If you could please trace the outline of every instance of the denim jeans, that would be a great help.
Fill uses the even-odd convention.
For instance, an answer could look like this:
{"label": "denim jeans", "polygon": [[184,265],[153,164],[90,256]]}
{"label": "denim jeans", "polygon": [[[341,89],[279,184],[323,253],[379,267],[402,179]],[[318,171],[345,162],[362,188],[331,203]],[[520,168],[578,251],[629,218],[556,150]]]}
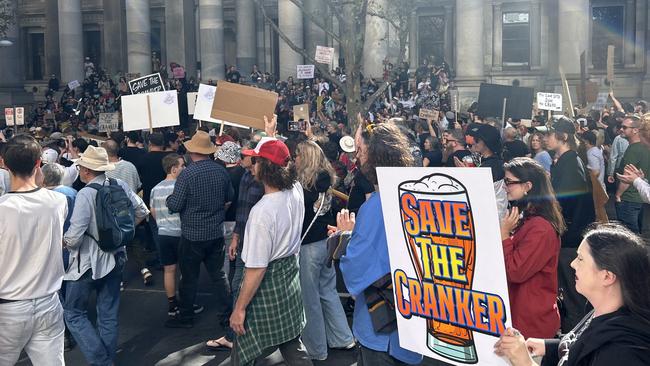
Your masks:
{"label": "denim jeans", "polygon": [[223,269],[225,256],[224,239],[220,238],[214,240],[204,241],[190,241],[184,238],[181,238],[179,249],[179,268],[181,273],[181,277],[179,289],[179,298],[180,318],[189,319],[193,318],[193,306],[198,288],[198,283],[201,263],[203,263],[206,269],[208,274],[216,287],[216,293],[219,294],[224,305],[223,312],[230,314],[232,299],[225,273]]}
{"label": "denim jeans", "polygon": [[626,201],[623,201],[615,203],[617,219],[623,223],[626,227],[635,233],[639,234],[641,233],[643,218],[643,203],[630,202]]}
{"label": "denim jeans", "polygon": [[22,350],[25,350],[33,365],[43,365],[47,366],[64,365],[64,333],[63,310],[57,294],[55,293],[41,298],[4,303],[0,304],[0,366],[14,365],[18,360]]}
{"label": "denim jeans", "polygon": [[[88,363],[94,365],[112,365],[116,353],[118,338],[118,317],[120,297],[120,282],[126,258],[124,252],[115,255],[116,266],[110,273],[101,279],[92,280],[92,270],[88,270],[78,281],[65,281],[66,291],[64,306],[64,314],[66,325],[78,344]],[[97,328],[92,324],[87,315],[89,298],[94,289],[97,294],[96,304],[97,322]]]}
{"label": "denim jeans", "polygon": [[302,334],[302,340],[310,356],[315,359],[326,359],[328,350],[328,345],[333,348],[341,348],[350,345],[354,339],[347,322],[346,316],[336,289],[336,273],[334,267],[327,267],[326,263],[328,256],[326,240],[301,245],[299,257],[300,267],[300,278],[304,308],[307,322]]}

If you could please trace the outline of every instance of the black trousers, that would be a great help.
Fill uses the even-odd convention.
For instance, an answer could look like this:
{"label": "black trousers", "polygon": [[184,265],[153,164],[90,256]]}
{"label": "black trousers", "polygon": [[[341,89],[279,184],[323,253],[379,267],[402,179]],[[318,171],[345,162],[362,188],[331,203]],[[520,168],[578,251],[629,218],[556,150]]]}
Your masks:
{"label": "black trousers", "polygon": [[388,352],[384,352],[376,351],[360,345],[359,348],[359,352],[357,362],[357,366],[406,366],[407,364],[391,356]]}
{"label": "black trousers", "polygon": [[206,241],[191,241],[181,237],[179,248],[179,269],[181,273],[181,278],[179,288],[179,299],[180,317],[185,319],[193,317],[193,305],[195,301],[198,285],[201,263],[203,263],[207,272],[215,286],[216,293],[219,297],[223,306],[223,313],[230,314],[232,307],[232,299],[226,276],[223,268],[225,256],[224,238],[222,238]]}

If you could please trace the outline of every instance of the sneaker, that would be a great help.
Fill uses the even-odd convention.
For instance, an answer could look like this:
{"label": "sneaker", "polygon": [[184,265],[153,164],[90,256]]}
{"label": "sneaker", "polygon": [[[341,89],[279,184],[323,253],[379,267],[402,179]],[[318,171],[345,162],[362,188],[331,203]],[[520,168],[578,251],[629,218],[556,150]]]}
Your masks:
{"label": "sneaker", "polygon": [[148,268],[143,268],[141,271],[141,273],[143,277],[143,281],[145,286],[149,286],[153,285],[153,281],[154,279],[152,273],[150,272]]}
{"label": "sneaker", "polygon": [[193,320],[191,319],[183,319],[178,316],[174,316],[170,318],[165,322],[164,326],[168,328],[183,328],[188,329],[193,327]]}
{"label": "sneaker", "polygon": [[350,350],[354,349],[357,345],[356,341],[353,340],[351,343],[343,347],[333,347],[333,349],[347,351],[345,350]]}
{"label": "sneaker", "polygon": [[[175,316],[179,314],[180,314],[180,310],[178,306],[179,305],[170,305],[169,309],[168,310],[168,315],[171,316]],[[195,314],[199,314],[203,312],[204,311],[204,307],[200,305],[194,304],[193,307],[193,313]]]}
{"label": "sneaker", "polygon": [[203,312],[204,311],[204,307],[200,305],[196,304],[194,304],[193,307],[193,313],[195,314],[199,314]]}

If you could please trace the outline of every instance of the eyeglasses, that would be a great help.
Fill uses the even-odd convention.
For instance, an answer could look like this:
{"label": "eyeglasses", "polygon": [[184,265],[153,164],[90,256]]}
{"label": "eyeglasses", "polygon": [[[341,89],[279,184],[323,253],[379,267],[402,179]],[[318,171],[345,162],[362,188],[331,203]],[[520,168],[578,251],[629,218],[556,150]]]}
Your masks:
{"label": "eyeglasses", "polygon": [[527,182],[521,181],[517,181],[508,179],[504,179],[504,183],[508,186],[509,186],[517,184],[522,184]]}

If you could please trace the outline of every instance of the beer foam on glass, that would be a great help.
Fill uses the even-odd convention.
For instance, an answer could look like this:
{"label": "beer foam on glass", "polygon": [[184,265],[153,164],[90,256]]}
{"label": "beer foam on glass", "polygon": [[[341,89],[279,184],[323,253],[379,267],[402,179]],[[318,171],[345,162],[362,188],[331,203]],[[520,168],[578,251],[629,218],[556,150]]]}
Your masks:
{"label": "beer foam on glass", "polygon": [[[476,251],[473,218],[467,190],[459,181],[445,174],[436,173],[423,178],[418,181],[405,182],[399,185],[400,206],[402,227],[408,252],[420,282],[433,280],[434,286],[453,287],[471,291],[474,273]],[[439,268],[423,268],[423,255],[431,256],[430,252],[422,254],[422,248],[413,232],[412,223],[405,211],[405,201],[416,202],[415,207],[410,204],[407,208],[412,214],[414,210],[422,216],[420,204],[425,205],[435,216],[434,220],[436,229],[431,229],[425,232],[419,232],[417,237],[428,240],[439,248],[446,248],[458,251],[462,250],[462,257],[463,265],[460,270],[464,281],[455,281],[441,275]],[[478,359],[472,330],[434,319],[427,319],[427,347],[435,353],[455,361],[465,363],[476,363]],[[463,207],[464,227],[463,231],[470,235],[455,235],[459,230],[450,230],[454,225],[450,218],[453,211],[452,206],[456,208]],[[410,200],[404,200],[406,194]],[[407,229],[407,225],[411,225],[411,230]],[[446,229],[441,228],[446,225]]]}

